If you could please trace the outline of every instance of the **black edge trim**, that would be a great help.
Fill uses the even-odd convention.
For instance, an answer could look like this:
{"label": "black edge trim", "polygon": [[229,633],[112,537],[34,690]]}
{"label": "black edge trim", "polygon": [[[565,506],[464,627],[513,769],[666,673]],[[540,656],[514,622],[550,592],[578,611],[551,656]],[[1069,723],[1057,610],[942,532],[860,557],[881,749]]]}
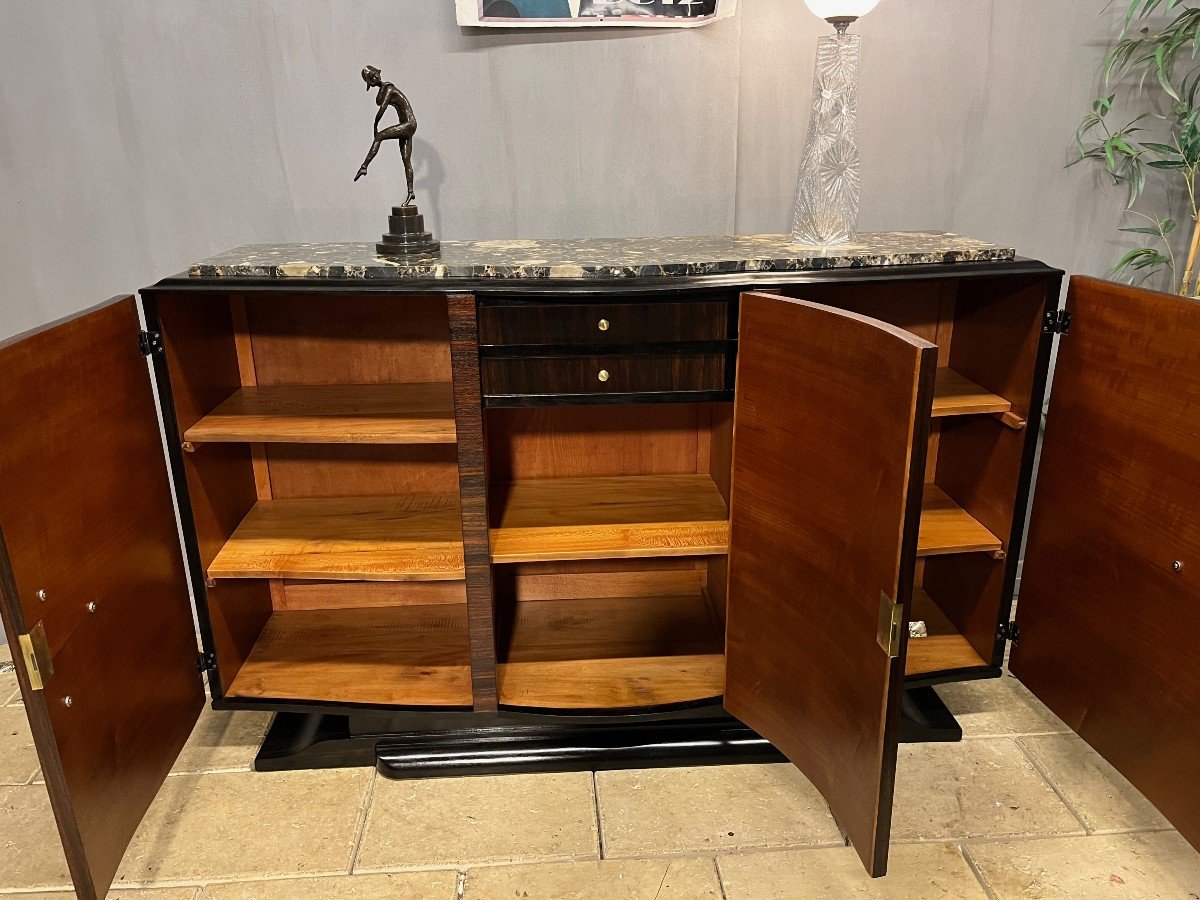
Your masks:
{"label": "black edge trim", "polygon": [[[174,407],[173,395],[165,352],[157,352],[149,357],[158,395],[158,402],[166,438],[169,473],[174,485],[184,543],[185,563],[189,572],[203,653],[213,660],[209,673],[208,686],[211,698],[214,704],[222,698],[222,689],[206,589],[204,568],[200,555],[192,506],[185,474],[179,429]],[[148,331],[162,333],[155,290],[143,289],[140,298]]]}

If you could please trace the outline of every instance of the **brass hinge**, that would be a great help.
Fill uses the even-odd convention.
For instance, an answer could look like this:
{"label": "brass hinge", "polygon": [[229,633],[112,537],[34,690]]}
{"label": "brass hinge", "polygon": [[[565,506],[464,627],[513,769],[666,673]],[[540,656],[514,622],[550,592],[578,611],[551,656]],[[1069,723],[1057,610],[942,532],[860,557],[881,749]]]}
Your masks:
{"label": "brass hinge", "polygon": [[18,635],[18,641],[31,687],[34,691],[42,691],[54,673],[53,664],[43,623],[39,622],[30,633]]}
{"label": "brass hinge", "polygon": [[904,612],[903,606],[893,600],[886,593],[880,592],[880,600],[877,639],[878,643],[887,653],[890,658],[896,658],[900,653],[901,630],[903,624]]}

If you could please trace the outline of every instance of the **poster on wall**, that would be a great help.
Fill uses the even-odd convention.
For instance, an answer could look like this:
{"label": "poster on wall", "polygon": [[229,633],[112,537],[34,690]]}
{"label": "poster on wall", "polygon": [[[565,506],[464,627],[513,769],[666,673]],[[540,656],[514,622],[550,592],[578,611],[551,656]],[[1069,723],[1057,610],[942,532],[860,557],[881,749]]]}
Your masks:
{"label": "poster on wall", "polygon": [[734,15],[737,0],[456,0],[458,25],[509,28],[615,26],[640,27],[696,27]]}

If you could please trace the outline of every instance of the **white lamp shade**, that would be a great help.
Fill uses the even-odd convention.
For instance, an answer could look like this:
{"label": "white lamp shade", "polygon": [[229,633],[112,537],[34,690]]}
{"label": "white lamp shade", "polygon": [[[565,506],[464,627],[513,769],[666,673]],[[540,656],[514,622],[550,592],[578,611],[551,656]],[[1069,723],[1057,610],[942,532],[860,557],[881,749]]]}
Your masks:
{"label": "white lamp shade", "polygon": [[880,0],[805,0],[806,4],[813,13],[819,17],[827,20],[835,18],[858,18],[867,14],[877,6]]}

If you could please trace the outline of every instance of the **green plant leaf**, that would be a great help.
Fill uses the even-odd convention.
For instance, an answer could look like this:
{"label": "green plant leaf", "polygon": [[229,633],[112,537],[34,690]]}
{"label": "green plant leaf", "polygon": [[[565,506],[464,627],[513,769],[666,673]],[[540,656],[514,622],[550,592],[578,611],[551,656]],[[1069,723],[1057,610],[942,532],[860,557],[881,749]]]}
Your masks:
{"label": "green plant leaf", "polygon": [[1169,145],[1159,143],[1147,142],[1143,142],[1139,145],[1148,150],[1159,153],[1172,156],[1180,156],[1181,154],[1177,148]]}

